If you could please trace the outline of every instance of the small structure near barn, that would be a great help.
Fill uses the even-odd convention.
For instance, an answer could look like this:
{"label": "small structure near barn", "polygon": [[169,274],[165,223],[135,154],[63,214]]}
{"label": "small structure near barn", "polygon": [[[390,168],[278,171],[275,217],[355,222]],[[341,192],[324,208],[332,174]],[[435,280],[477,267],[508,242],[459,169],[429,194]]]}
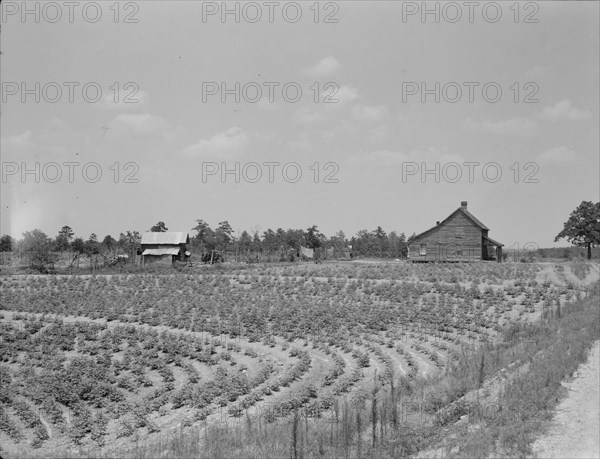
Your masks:
{"label": "small structure near barn", "polygon": [[152,232],[146,231],[142,236],[141,246],[142,246],[142,265],[157,264],[172,265],[174,261],[186,261],[191,254],[187,249],[187,245],[190,243],[189,234],[185,232]]}
{"label": "small structure near barn", "polygon": [[502,261],[502,244],[488,237],[489,228],[480,221],[467,210],[467,201],[462,201],[460,207],[444,220],[436,223],[434,227],[416,236],[408,241],[408,260],[413,261],[469,261],[492,260]]}

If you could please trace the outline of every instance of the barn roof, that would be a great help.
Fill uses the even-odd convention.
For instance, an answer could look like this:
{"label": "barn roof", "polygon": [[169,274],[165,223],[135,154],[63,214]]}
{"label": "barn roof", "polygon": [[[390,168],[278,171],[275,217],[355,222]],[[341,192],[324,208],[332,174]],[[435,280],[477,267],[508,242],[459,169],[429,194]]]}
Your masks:
{"label": "barn roof", "polygon": [[144,256],[150,255],[154,256],[167,255],[178,255],[179,253],[179,248],[162,248],[160,249],[145,249],[143,253],[141,254]]}
{"label": "barn roof", "polygon": [[148,244],[177,245],[180,244],[185,244],[189,243],[189,237],[188,233],[184,232],[148,232],[143,232],[141,244],[143,245]]}
{"label": "barn roof", "polygon": [[461,206],[451,214],[445,219],[435,226],[415,236],[415,237],[410,240],[414,241],[419,238],[428,234],[440,226],[441,226],[457,214],[457,213],[461,212],[470,220],[477,226],[483,230],[488,230],[490,229],[469,212],[466,208]]}

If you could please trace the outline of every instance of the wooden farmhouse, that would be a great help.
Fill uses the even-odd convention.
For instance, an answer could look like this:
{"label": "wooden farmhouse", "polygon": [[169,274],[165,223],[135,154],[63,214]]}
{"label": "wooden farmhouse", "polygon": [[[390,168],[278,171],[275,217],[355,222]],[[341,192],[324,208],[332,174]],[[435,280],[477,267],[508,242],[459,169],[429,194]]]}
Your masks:
{"label": "wooden farmhouse", "polygon": [[142,246],[142,265],[159,264],[171,265],[175,261],[184,261],[192,254],[186,249],[190,241],[188,233],[184,232],[145,232],[142,236],[141,246]]}
{"label": "wooden farmhouse", "polygon": [[448,261],[465,262],[487,260],[493,260],[502,261],[502,244],[488,237],[489,228],[480,221],[467,210],[467,201],[462,201],[460,207],[445,219],[426,231],[419,234],[408,241],[408,260],[413,261]]}

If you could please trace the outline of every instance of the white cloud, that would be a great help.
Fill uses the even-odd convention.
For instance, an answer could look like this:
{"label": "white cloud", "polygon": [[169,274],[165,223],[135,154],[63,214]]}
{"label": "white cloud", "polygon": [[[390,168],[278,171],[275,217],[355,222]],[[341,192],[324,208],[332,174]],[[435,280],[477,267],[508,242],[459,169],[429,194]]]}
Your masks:
{"label": "white cloud", "polygon": [[448,152],[434,147],[423,149],[413,150],[409,152],[397,151],[386,149],[377,150],[364,154],[357,155],[352,158],[352,162],[372,162],[377,164],[396,165],[406,162],[413,162],[418,164],[425,163],[427,168],[433,169],[435,163],[440,163],[440,167],[449,162],[455,162],[462,165],[464,158],[457,154]]}
{"label": "white cloud", "polygon": [[163,136],[167,142],[175,142],[181,139],[183,134],[187,131],[185,127],[180,126],[178,126],[174,128],[165,132]]}
{"label": "white cloud", "polygon": [[545,66],[538,64],[536,64],[525,72],[525,75],[529,81],[535,81],[541,78],[546,77],[549,73],[549,69]]}
{"label": "white cloud", "polygon": [[556,121],[554,120],[582,120],[590,117],[592,113],[578,109],[572,105],[569,99],[564,99],[556,104],[555,106],[547,107],[541,112],[536,114],[535,116],[540,119]]}
{"label": "white cloud", "polygon": [[237,152],[247,145],[248,141],[248,136],[245,131],[237,127],[231,127],[228,130],[218,133],[207,139],[200,139],[197,143],[190,145],[184,149],[183,153],[187,156],[196,156],[206,154],[218,154],[231,155]]}
{"label": "white cloud", "polygon": [[[302,107],[297,110],[294,115],[295,121],[302,124],[316,124],[333,121],[335,119],[339,119],[339,111],[344,107],[348,107],[348,103],[362,98],[357,88],[351,85],[344,85],[335,87],[335,91],[329,88],[326,92],[322,90],[320,104],[312,104],[314,108]],[[364,110],[359,110],[355,115],[371,116],[375,117],[378,113],[379,107],[368,107]],[[329,103],[324,100],[325,96],[329,99]]]}
{"label": "white cloud", "polygon": [[[362,98],[357,88],[351,85],[340,85],[335,93],[329,90],[327,95],[333,100],[337,100],[341,104],[350,102],[358,100]],[[325,107],[335,105],[337,104],[328,103],[323,105],[327,106]]]}
{"label": "white cloud", "polygon": [[149,134],[159,135],[163,134],[170,129],[170,125],[162,116],[147,114],[119,114],[112,120],[110,128],[117,130],[130,130],[139,135],[151,135]]}
{"label": "white cloud", "polygon": [[121,113],[114,118],[108,125],[104,127],[106,137],[110,139],[123,141],[132,137],[157,139],[155,138],[161,138],[167,142],[172,143],[177,142],[181,138],[186,129],[180,126],[173,127],[166,119],[159,115],[143,114],[127,114]]}
{"label": "white cloud", "polygon": [[264,110],[270,111],[271,110],[276,110],[280,108],[279,104],[275,102],[271,102],[268,98],[261,98],[256,104],[257,108]]}
{"label": "white cloud", "polygon": [[381,162],[385,164],[395,163],[399,163],[404,162],[409,160],[409,157],[406,153],[397,151],[393,151],[386,149],[382,150],[378,150],[371,152],[364,156],[360,157],[356,159],[365,159],[369,161]]}
{"label": "white cloud", "polygon": [[501,121],[491,121],[487,120],[482,122],[478,122],[468,117],[463,124],[463,127],[472,130],[502,135],[503,134],[512,134],[524,136],[532,136],[537,130],[537,123],[536,123],[528,118],[519,117]]}
{"label": "white cloud", "polygon": [[295,121],[302,124],[316,124],[323,123],[327,119],[322,112],[310,109],[306,107],[301,107],[303,108],[298,109],[294,115]]}
{"label": "white cloud", "polygon": [[573,149],[565,146],[560,146],[558,147],[553,147],[537,156],[536,160],[541,163],[565,163],[572,162],[575,158],[575,153]]}
{"label": "white cloud", "polygon": [[312,77],[321,77],[330,75],[336,72],[340,67],[340,63],[333,57],[329,56],[324,58],[323,58],[317,63],[311,67],[305,70],[306,74]]}
{"label": "white cloud", "polygon": [[32,134],[33,134],[31,130],[26,130],[21,134],[13,136],[6,137],[2,137],[1,140],[2,149],[9,148],[21,149],[25,149],[33,147],[36,145],[32,138]]}
{"label": "white cloud", "polygon": [[101,108],[109,110],[133,110],[146,105],[149,97],[145,91],[140,91],[134,92],[130,90],[121,90],[117,95],[117,100],[115,103],[115,94],[113,93],[105,95],[97,105]]}
{"label": "white cloud", "polygon": [[357,119],[361,121],[372,122],[379,122],[388,117],[388,109],[384,106],[374,106],[358,105],[352,108],[352,115]]}
{"label": "white cloud", "polygon": [[59,129],[64,129],[68,127],[66,122],[62,119],[60,118],[54,117],[50,120],[49,124],[50,128],[54,130]]}
{"label": "white cloud", "polygon": [[[8,189],[4,188],[2,192],[7,194],[2,196],[10,210],[6,218],[3,219],[3,232],[10,234],[14,237],[20,238],[24,232],[30,231],[34,228],[41,228],[45,216],[47,216],[49,211],[47,203],[43,202],[42,194],[37,187],[35,192],[29,192],[21,187],[11,186]],[[25,185],[31,185],[31,182]]]}
{"label": "white cloud", "polygon": [[381,124],[369,130],[368,135],[370,142],[375,143],[383,142],[388,138],[390,134],[390,130],[388,124]]}

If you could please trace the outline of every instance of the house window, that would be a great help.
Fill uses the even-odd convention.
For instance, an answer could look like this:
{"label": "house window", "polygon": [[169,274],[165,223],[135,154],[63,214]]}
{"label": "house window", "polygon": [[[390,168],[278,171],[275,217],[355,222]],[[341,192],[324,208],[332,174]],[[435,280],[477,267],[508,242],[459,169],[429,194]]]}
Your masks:
{"label": "house window", "polygon": [[456,255],[458,256],[462,256],[463,254],[463,252],[462,247],[461,249],[457,249],[456,251]]}
{"label": "house window", "polygon": [[426,254],[426,244],[420,244],[419,247],[419,255],[421,256],[425,256]]}

